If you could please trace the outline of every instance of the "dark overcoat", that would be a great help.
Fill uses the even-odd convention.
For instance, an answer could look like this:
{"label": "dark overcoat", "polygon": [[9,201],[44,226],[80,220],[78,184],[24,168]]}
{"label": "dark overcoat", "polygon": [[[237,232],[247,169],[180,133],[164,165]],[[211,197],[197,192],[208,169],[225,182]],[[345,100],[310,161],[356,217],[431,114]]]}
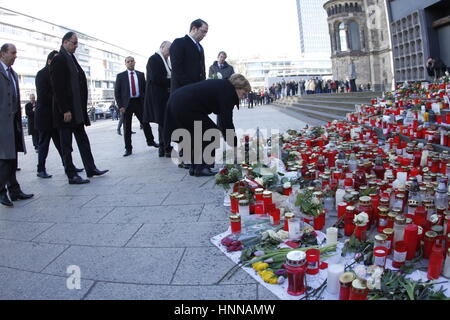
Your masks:
{"label": "dark overcoat", "polygon": [[147,85],[145,101],[144,122],[158,123],[160,125],[164,125],[164,120],[165,112],[170,93],[171,80],[167,78],[167,71],[164,62],[159,54],[155,54],[149,58],[147,66]]}
{"label": "dark overcoat", "polygon": [[[130,79],[128,72],[127,70],[117,75],[115,86],[115,97],[117,105],[119,109],[123,108],[127,109],[131,98]],[[139,98],[141,103],[140,104],[143,108],[145,96],[146,82],[144,73],[134,70],[138,79],[139,92],[140,94]]]}
{"label": "dark overcoat", "polygon": [[36,86],[37,98],[35,114],[35,128],[39,131],[51,131],[53,128],[53,113],[52,109],[53,103],[53,92],[51,87],[50,76],[50,69],[48,65],[37,73],[35,82]]}
{"label": "dark overcoat", "polygon": [[170,54],[172,66],[171,93],[173,93],[179,88],[194,83],[202,81],[206,79],[205,62],[205,57],[203,48],[201,46],[201,52],[191,38],[187,35],[183,38],[174,39],[170,49]]}
{"label": "dark overcoat", "polygon": [[28,121],[28,135],[33,135],[37,134],[37,130],[35,128],[35,113],[33,110],[33,104],[30,102],[25,105],[25,111]]}
{"label": "dark overcoat", "polygon": [[[53,124],[55,128],[66,127],[76,127],[82,125],[90,126],[90,121],[87,112],[88,90],[87,85],[87,81],[85,73],[79,64],[76,59],[72,59],[70,55],[62,47],[60,53],[53,58],[50,67],[50,73],[51,85],[53,89]],[[75,65],[78,75],[77,77],[79,92],[73,92],[73,86],[71,82],[71,70],[68,63],[76,64]],[[72,115],[72,121],[69,123],[64,123],[64,114],[71,111]],[[78,98],[74,96],[78,94]]]}
{"label": "dark overcoat", "polygon": [[[234,130],[233,117],[233,110],[235,106],[239,106],[239,99],[235,89],[229,80],[208,80],[182,87],[172,94],[168,102],[166,116],[165,137],[166,141],[171,141],[173,131],[179,128],[187,129],[193,137],[193,129],[195,121],[202,121],[204,125],[203,130],[204,133],[207,129],[216,128],[220,129],[225,139],[226,137],[226,129]],[[220,128],[209,119],[210,114],[217,114]]]}

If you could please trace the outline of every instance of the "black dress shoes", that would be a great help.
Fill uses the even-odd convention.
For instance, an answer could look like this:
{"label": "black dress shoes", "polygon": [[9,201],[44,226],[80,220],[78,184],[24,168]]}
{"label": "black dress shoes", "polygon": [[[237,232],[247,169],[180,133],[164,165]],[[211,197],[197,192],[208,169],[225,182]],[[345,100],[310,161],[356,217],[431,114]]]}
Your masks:
{"label": "black dress shoes", "polygon": [[50,175],[45,171],[41,171],[43,172],[38,172],[37,175],[37,177],[44,179],[48,179],[52,178],[52,175]]}
{"label": "black dress shoes", "polygon": [[75,172],[80,173],[84,171],[84,169],[81,169],[75,168]]}
{"label": "black dress shoes", "polygon": [[0,200],[1,204],[7,207],[14,207],[14,206],[13,202],[9,199],[8,195],[6,193],[0,196]]}
{"label": "black dress shoes", "polygon": [[72,185],[79,185],[86,184],[90,183],[90,181],[86,179],[86,180],[81,178],[81,177],[77,175],[72,178],[69,178],[69,184]]}
{"label": "black dress shoes", "polygon": [[207,177],[214,176],[217,174],[213,172],[208,168],[204,167],[202,169],[194,171],[194,175],[197,177]]}
{"label": "black dress shoes", "polygon": [[163,150],[159,150],[159,157],[161,158],[165,157],[165,152]]}
{"label": "black dress shoes", "polygon": [[161,146],[159,144],[153,141],[154,142],[149,142],[147,143],[149,147],[153,147],[158,148]]}
{"label": "black dress shoes", "polygon": [[109,172],[109,170],[99,171],[101,170],[96,169],[96,170],[87,174],[87,177],[90,178],[91,178],[95,176],[101,176]]}
{"label": "black dress shoes", "polygon": [[170,152],[166,152],[165,155],[166,158],[172,158],[172,153]]}
{"label": "black dress shoes", "polygon": [[127,157],[132,155],[132,151],[126,151],[126,152],[123,156],[123,157]]}
{"label": "black dress shoes", "polygon": [[122,136],[121,130],[120,132],[118,129],[117,134],[120,136]]}
{"label": "black dress shoes", "polygon": [[28,200],[34,197],[34,194],[26,194],[22,192],[17,193],[19,194],[11,194],[10,197],[11,201]]}

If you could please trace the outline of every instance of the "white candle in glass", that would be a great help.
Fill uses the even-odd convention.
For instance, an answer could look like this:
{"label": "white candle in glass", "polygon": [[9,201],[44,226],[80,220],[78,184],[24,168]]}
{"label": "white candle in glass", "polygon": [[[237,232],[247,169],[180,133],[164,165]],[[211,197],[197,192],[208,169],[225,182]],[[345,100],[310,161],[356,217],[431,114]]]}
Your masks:
{"label": "white candle in glass", "polygon": [[296,240],[300,238],[301,237],[300,226],[301,228],[301,223],[300,219],[296,218],[292,218],[288,220],[289,230],[289,239],[292,240]]}
{"label": "white candle in glass", "polygon": [[447,253],[447,254],[443,271],[443,273],[442,273],[445,277],[450,278],[450,248],[448,252]]}
{"label": "white candle in glass", "polygon": [[328,228],[327,231],[327,245],[337,244],[338,240],[338,229],[336,228]]}
{"label": "white candle in glass", "polygon": [[340,261],[335,262],[331,264],[330,263],[328,269],[327,286],[327,290],[330,294],[335,295],[339,294],[340,289],[340,285],[339,278],[344,274],[345,268],[344,264]]}

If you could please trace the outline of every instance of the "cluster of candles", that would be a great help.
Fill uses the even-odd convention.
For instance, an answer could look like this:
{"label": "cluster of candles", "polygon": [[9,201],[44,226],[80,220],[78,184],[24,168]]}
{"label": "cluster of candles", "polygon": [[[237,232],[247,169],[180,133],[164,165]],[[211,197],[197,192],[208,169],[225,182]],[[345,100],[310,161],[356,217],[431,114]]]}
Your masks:
{"label": "cluster of candles", "polygon": [[[326,216],[333,211],[337,212],[338,220],[337,228],[327,228],[327,244],[337,243],[339,228],[348,237],[353,236],[362,241],[366,241],[369,234],[375,233],[374,264],[385,269],[390,256],[393,268],[401,268],[406,262],[414,259],[421,247],[424,259],[429,260],[427,278],[434,281],[442,275],[450,278],[450,197],[448,181],[450,176],[449,155],[447,151],[434,152],[434,144],[450,147],[450,139],[444,126],[438,126],[440,131],[432,130],[427,110],[434,109],[436,116],[432,122],[439,124],[450,124],[450,116],[445,117],[439,111],[449,109],[448,104],[439,100],[445,93],[445,86],[430,86],[430,94],[423,98],[399,96],[391,101],[379,99],[372,101],[372,106],[360,106],[356,112],[348,115],[348,121],[337,121],[324,126],[320,136],[313,136],[306,129],[288,137],[282,148],[290,160],[285,163],[287,171],[297,172],[298,176],[311,183],[315,198],[323,203],[324,211],[317,219],[302,218],[305,222],[313,224],[316,230],[324,229]],[[292,240],[300,237],[301,218],[290,212],[284,213],[272,203],[272,192],[256,186],[253,190],[255,197],[252,202],[239,192],[231,194],[231,225],[233,234],[239,236],[242,231],[242,223],[252,215],[264,218],[270,217],[273,226],[280,226],[284,214],[284,230],[289,232]],[[357,279],[353,273],[344,273],[344,263],[329,264],[328,275],[328,292],[338,295],[341,300],[366,300],[369,291],[364,282]],[[305,294],[304,278],[306,274],[315,274],[319,273],[320,254],[312,253],[294,252],[287,257],[287,267],[289,284],[288,293],[295,296]],[[354,221],[362,212],[368,215],[367,223]],[[391,133],[391,138],[386,141],[380,138],[380,128],[384,134]],[[412,110],[410,106],[421,104],[426,106],[419,111]],[[293,191],[289,184],[284,189],[284,194],[289,196]],[[409,137],[411,142],[402,141],[401,135]],[[401,118],[405,119],[401,126],[395,122]]]}

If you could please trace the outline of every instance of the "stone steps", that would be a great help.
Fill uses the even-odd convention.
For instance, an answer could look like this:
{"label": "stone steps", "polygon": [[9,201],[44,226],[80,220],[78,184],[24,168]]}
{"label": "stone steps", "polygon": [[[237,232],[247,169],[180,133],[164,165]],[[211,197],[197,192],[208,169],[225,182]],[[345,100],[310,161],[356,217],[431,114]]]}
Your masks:
{"label": "stone steps", "polygon": [[370,104],[371,100],[381,96],[382,92],[357,92],[359,93],[323,94],[308,95],[300,97],[288,97],[274,103],[274,106],[295,113],[297,117],[302,114],[309,119],[315,119],[323,123],[331,121],[345,119],[347,114],[354,111],[357,104]]}

